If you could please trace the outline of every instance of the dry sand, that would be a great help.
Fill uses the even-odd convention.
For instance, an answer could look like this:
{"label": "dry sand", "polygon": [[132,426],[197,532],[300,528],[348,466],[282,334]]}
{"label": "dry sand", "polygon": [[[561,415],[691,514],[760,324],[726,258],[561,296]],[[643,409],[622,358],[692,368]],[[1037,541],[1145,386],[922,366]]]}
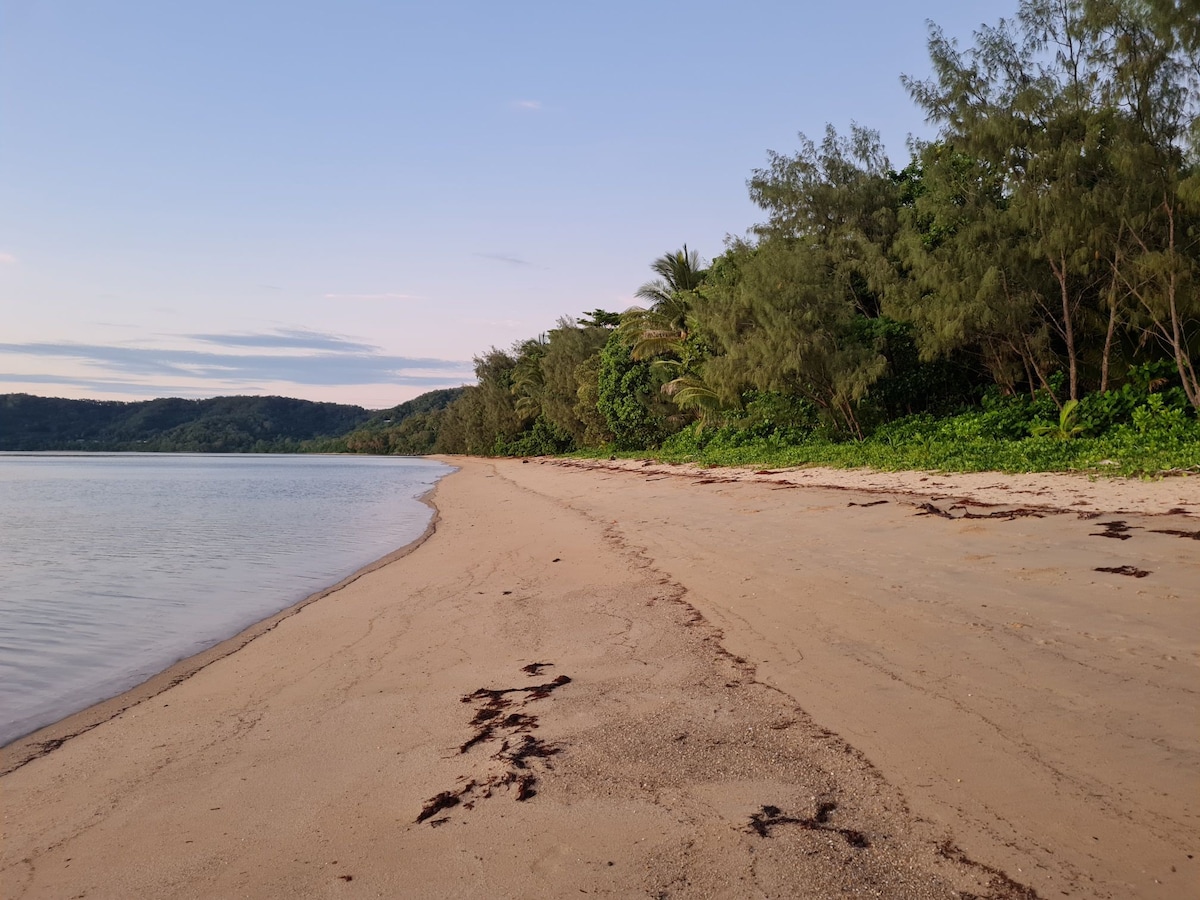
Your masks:
{"label": "dry sand", "polygon": [[1200,714],[1200,542],[1200,478],[1131,483],[1050,477],[880,475],[812,470],[760,474],[656,465],[456,460],[463,468],[437,487],[437,530],[421,547],[258,629],[134,695],[3,749],[0,897],[559,897],[597,894],[621,897],[1186,897],[1200,894]]}

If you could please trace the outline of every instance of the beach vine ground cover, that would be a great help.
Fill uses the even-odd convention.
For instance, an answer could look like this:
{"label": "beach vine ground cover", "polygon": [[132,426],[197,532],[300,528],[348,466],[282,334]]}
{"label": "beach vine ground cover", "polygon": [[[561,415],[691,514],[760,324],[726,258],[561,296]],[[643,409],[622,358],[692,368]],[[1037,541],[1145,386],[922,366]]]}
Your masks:
{"label": "beach vine ground cover", "polygon": [[818,431],[802,434],[741,428],[681,432],[666,442],[654,455],[665,461],[725,465],[873,467],[882,470],[933,470],[951,472],[999,471],[1012,473],[1078,471],[1111,476],[1153,476],[1167,474],[1200,474],[1200,423],[1180,410],[1155,404],[1136,407],[1128,420],[1090,433],[1084,425],[1079,433],[1053,431],[1033,434],[1047,423],[1033,411],[1024,437],[997,433],[995,410],[974,410],[939,419],[922,414],[888,423],[862,440],[841,440]]}

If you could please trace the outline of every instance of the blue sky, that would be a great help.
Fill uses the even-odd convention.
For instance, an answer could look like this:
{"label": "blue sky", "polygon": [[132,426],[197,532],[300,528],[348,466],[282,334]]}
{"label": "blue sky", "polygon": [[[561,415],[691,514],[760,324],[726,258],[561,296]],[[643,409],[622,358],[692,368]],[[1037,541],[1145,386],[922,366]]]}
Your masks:
{"label": "blue sky", "polygon": [[770,150],[794,152],[799,131],[819,138],[827,121],[844,131],[853,120],[880,130],[895,164],[906,162],[905,136],[931,133],[900,85],[899,74],[926,75],[926,19],[969,44],[972,29],[1011,13],[1016,4],[937,0],[925,3],[677,2],[535,3],[216,0],[187,4],[140,0],[0,0],[0,391],[111,399],[261,393],[388,407],[432,388],[470,381],[472,355],[548,330],[560,315],[629,307],[652,259],[685,243],[709,259],[761,217],[747,198],[745,180]]}

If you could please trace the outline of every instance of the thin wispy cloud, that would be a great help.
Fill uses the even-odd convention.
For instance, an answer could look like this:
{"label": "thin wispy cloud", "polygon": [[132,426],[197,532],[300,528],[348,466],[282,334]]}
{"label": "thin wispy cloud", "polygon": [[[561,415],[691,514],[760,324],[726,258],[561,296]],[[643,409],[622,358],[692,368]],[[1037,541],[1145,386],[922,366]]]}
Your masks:
{"label": "thin wispy cloud", "polygon": [[518,109],[529,111],[542,111],[543,105],[541,101],[529,99],[516,100],[513,105]]}
{"label": "thin wispy cloud", "polygon": [[514,255],[505,253],[498,253],[476,252],[471,255],[480,258],[503,263],[509,265],[523,267],[541,268],[534,263]]}
{"label": "thin wispy cloud", "polygon": [[325,299],[334,300],[367,301],[387,301],[391,300],[410,301],[418,301],[428,299],[421,296],[398,292],[382,292],[380,293],[327,293],[323,295]]}
{"label": "thin wispy cloud", "polygon": [[[465,361],[388,355],[334,336],[322,343],[304,332],[308,345],[247,343],[250,348],[308,350],[300,353],[240,353],[73,343],[0,343],[0,353],[45,359],[69,360],[99,370],[87,377],[102,379],[180,379],[219,382],[224,389],[282,382],[306,386],[348,386],[383,383],[428,386],[453,386],[472,379],[471,364]],[[214,342],[236,347],[235,341],[244,339],[261,341],[262,336],[208,335]],[[20,382],[34,377],[10,374],[3,380]],[[286,342],[286,334],[277,337]]]}
{"label": "thin wispy cloud", "polygon": [[267,333],[233,334],[188,334],[180,336],[199,342],[234,348],[248,347],[270,349],[283,349],[362,353],[373,353],[379,350],[377,346],[349,340],[340,336],[299,329],[281,329]]}
{"label": "thin wispy cloud", "polygon": [[[116,394],[148,398],[165,396],[186,397],[204,397],[212,395],[212,390],[201,386],[191,387],[175,385],[168,387],[143,382],[78,376],[8,373],[0,372],[0,383],[28,385],[62,385],[95,393]],[[239,386],[239,390],[249,393],[262,393],[261,387]]]}
{"label": "thin wispy cloud", "polygon": [[6,266],[17,264],[18,259],[14,254],[6,252],[0,252],[0,265]]}

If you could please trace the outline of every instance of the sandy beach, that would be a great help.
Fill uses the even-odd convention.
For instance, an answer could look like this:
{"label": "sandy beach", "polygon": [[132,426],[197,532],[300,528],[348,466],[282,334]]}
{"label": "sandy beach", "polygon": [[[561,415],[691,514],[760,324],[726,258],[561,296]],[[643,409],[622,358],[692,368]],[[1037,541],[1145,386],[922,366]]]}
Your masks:
{"label": "sandy beach", "polygon": [[440,516],[423,542],[130,693],[0,750],[0,898],[242,897],[803,897],[1178,898],[1200,893],[1200,477],[1124,482],[1075,477],[702,469],[641,461],[460,460],[432,497]]}

